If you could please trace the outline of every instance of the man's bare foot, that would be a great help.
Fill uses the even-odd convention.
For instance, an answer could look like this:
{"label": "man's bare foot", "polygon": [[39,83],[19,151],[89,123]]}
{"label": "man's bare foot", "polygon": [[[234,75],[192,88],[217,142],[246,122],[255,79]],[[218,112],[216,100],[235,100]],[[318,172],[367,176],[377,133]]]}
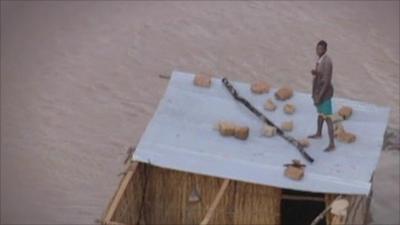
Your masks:
{"label": "man's bare foot", "polygon": [[317,138],[321,138],[321,134],[316,134],[308,136],[308,138],[317,139]]}
{"label": "man's bare foot", "polygon": [[324,151],[326,152],[329,152],[335,150],[335,145],[334,144],[330,144],[327,148],[326,147]]}

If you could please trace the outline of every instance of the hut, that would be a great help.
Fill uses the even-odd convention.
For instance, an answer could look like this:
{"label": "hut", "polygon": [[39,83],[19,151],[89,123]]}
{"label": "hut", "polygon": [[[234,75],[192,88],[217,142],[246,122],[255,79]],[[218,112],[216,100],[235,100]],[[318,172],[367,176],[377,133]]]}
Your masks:
{"label": "hut", "polygon": [[[327,137],[312,142],[307,151],[316,160],[312,163],[302,162],[306,165],[304,177],[300,180],[294,180],[284,176],[285,164],[296,158],[304,161],[296,149],[279,137],[267,138],[259,135],[263,126],[261,122],[243,107],[236,103],[221,83],[221,79],[213,78],[210,88],[198,87],[193,85],[194,74],[175,71],[172,75],[166,93],[161,101],[155,114],[147,127],[128,164],[126,172],[104,213],[102,220],[102,224],[291,224],[366,224],[369,220],[369,207],[372,195],[372,179],[379,157],[388,118],[388,109],[366,103],[344,99],[334,98],[335,107],[345,105],[353,107],[353,116],[343,123],[345,127],[358,135],[355,143],[337,143],[337,149],[333,152],[328,153],[321,151],[327,142]],[[276,122],[287,120],[289,116],[295,123],[295,129],[289,134],[296,138],[300,138],[314,130],[316,126],[308,124],[315,120],[316,115],[308,94],[296,92],[290,101],[298,106],[294,115],[276,112],[266,115]],[[215,129],[215,122],[222,120],[228,120],[247,125],[250,129],[249,137],[244,140],[221,136]],[[255,95],[251,93],[249,84],[234,82],[237,91],[260,109],[265,101],[274,95],[274,89],[262,95]],[[340,211],[334,210],[335,203],[343,200],[349,204]],[[283,108],[284,102],[276,102],[278,109]]]}

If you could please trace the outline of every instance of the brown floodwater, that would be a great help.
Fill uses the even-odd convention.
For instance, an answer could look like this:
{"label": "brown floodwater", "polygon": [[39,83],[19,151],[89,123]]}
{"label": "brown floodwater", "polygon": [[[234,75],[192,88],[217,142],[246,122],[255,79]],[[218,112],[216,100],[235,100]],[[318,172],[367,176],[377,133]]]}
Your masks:
{"label": "brown floodwater", "polygon": [[[1,1],[1,223],[65,223],[94,223],[101,215],[118,184],[127,147],[137,144],[167,86],[167,81],[159,78],[157,74],[169,74],[174,69],[192,72],[209,72],[246,82],[265,79],[274,85],[290,84],[298,91],[311,92],[311,77],[309,73],[315,62],[315,44],[321,39],[327,40],[330,55],[334,64],[334,83],[336,96],[369,102],[391,108],[390,127],[399,129],[399,1],[337,2],[191,2],[65,1],[48,2],[44,1]],[[399,151],[384,151],[375,176],[372,210],[376,223],[399,223]]]}

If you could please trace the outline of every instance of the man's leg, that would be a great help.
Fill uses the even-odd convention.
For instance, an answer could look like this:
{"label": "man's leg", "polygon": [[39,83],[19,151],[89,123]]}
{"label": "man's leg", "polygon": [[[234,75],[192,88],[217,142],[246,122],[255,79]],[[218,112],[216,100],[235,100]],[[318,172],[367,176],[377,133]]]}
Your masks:
{"label": "man's leg", "polygon": [[327,116],[326,121],[328,129],[329,139],[330,140],[329,143],[328,147],[323,151],[331,151],[335,149],[334,138],[334,129],[332,120],[329,116],[328,118]]}
{"label": "man's leg", "polygon": [[318,116],[317,125],[317,130],[316,134],[308,136],[308,138],[319,138],[321,137],[323,124],[324,119],[322,115],[320,115]]}

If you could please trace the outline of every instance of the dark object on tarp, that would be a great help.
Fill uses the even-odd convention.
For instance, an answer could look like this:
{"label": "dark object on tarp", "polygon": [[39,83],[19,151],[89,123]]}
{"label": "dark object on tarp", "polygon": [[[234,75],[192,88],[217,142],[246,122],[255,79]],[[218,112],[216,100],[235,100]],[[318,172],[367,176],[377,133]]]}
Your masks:
{"label": "dark object on tarp", "polygon": [[260,112],[245,99],[239,95],[235,89],[229,82],[226,78],[223,78],[222,81],[225,86],[235,99],[243,104],[251,111],[261,120],[269,125],[277,128],[277,133],[286,140],[297,148],[302,155],[308,162],[312,163],[315,160],[309,155],[308,155],[304,148],[297,140],[292,137],[285,134],[284,132],[265,116]]}

